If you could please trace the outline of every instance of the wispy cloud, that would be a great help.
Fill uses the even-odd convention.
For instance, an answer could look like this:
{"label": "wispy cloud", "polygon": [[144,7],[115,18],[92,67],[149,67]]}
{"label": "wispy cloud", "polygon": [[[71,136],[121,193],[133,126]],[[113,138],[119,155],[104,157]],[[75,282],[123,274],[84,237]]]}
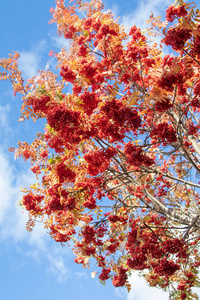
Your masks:
{"label": "wispy cloud", "polygon": [[63,257],[59,255],[48,255],[47,257],[50,263],[50,265],[47,271],[49,272],[47,273],[52,273],[55,277],[55,274],[58,282],[62,282],[66,281],[67,278],[69,278],[69,272],[68,268],[67,268],[65,263]]}
{"label": "wispy cloud", "polygon": [[69,40],[65,39],[64,36],[58,36],[54,31],[50,31],[48,34],[48,35],[50,38],[53,48],[52,50],[56,50],[55,48],[59,49],[59,50],[64,47],[67,49],[69,48]]}
{"label": "wispy cloud", "polygon": [[19,65],[19,69],[22,71],[25,78],[30,78],[36,75],[40,65],[42,58],[43,53],[45,52],[46,46],[46,41],[44,40],[42,40],[35,44],[30,51],[20,51]]}
{"label": "wispy cloud", "polygon": [[149,18],[152,12],[155,16],[159,15],[164,16],[165,10],[171,2],[171,0],[149,0],[145,1],[138,1],[137,4],[136,8],[131,12],[127,14],[120,14],[119,6],[115,5],[112,7],[112,11],[114,12],[116,16],[120,16],[120,23],[124,25],[127,29],[135,25],[141,28],[141,29],[145,29],[147,26],[147,21]]}
{"label": "wispy cloud", "polygon": [[156,288],[150,287],[148,287],[148,286],[144,279],[138,276],[138,273],[135,272],[129,279],[130,285],[131,283],[132,288],[126,299],[127,300],[147,300],[145,299],[151,300],[160,299],[164,300],[168,300],[168,293]]}
{"label": "wispy cloud", "polygon": [[20,186],[29,187],[30,182],[34,182],[35,176],[28,170],[18,171],[12,166],[6,153],[0,151],[0,189],[1,193],[0,200],[0,242],[2,243],[11,242],[21,254],[32,259],[37,263],[45,265],[47,275],[50,275],[51,279],[62,282],[69,278],[69,270],[67,266],[68,251],[67,247],[63,248],[57,243],[52,240],[43,226],[43,223],[37,222],[35,228],[30,233],[26,231],[25,226],[28,219],[28,213],[16,204],[22,197]]}

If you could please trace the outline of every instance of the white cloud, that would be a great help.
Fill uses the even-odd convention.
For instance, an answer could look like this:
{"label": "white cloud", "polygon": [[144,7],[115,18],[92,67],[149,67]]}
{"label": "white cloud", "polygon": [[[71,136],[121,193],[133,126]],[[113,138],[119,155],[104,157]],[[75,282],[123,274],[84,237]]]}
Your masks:
{"label": "white cloud", "polygon": [[65,262],[64,257],[67,257],[68,252],[66,248],[64,249],[58,244],[51,239],[42,223],[37,222],[34,228],[31,232],[27,232],[25,228],[26,223],[28,220],[28,213],[16,204],[23,197],[19,187],[28,187],[31,182],[33,183],[35,179],[33,173],[28,170],[21,172],[17,171],[9,162],[8,155],[0,151],[0,189],[1,193],[0,202],[0,242],[5,243],[10,240],[15,248],[16,247],[17,251],[24,255],[33,259],[38,264],[44,263],[44,259],[47,259],[45,264],[48,274],[52,274],[55,279],[60,282],[65,281],[68,277],[69,272]]}
{"label": "white cloud", "polygon": [[141,28],[141,29],[145,29],[147,27],[147,23],[146,23],[150,16],[153,11],[154,16],[163,15],[164,12],[168,5],[171,4],[171,0],[156,0],[150,1],[152,0],[148,0],[146,1],[142,1],[138,2],[137,1],[138,5],[135,10],[131,13],[126,15],[122,15],[121,20],[120,22],[126,27],[130,28],[131,26],[135,25]]}
{"label": "white cloud", "polygon": [[19,65],[19,69],[23,72],[23,76],[26,78],[30,78],[36,75],[38,75],[37,74],[42,57],[42,55],[46,47],[46,42],[45,40],[41,40],[29,51],[20,51]]}
{"label": "white cloud", "polygon": [[127,291],[125,288],[121,287],[117,288],[116,287],[115,292],[116,296],[122,299],[126,299],[124,298],[126,297],[128,292]]}
{"label": "white cloud", "polygon": [[20,52],[19,67],[23,74],[26,78],[30,78],[36,75],[39,67],[40,57],[39,53],[33,51],[27,52],[29,51],[22,51],[24,52]]}
{"label": "white cloud", "polygon": [[[65,39],[64,36],[59,36],[52,31],[50,32],[48,33],[50,34],[48,34],[51,40],[53,47],[59,48],[59,50],[64,47],[67,49],[69,48],[69,40]],[[54,48],[53,50],[55,50]]]}
{"label": "white cloud", "polygon": [[84,277],[88,278],[88,275],[86,273],[82,272],[75,272],[75,275],[78,277]]}
{"label": "white cloud", "polygon": [[0,189],[1,193],[0,204],[0,224],[1,224],[7,219],[7,215],[9,212],[9,211],[11,204],[12,198],[15,194],[16,190],[12,187],[12,182],[14,178],[10,166],[9,168],[9,164],[5,156],[1,153],[0,154],[0,170],[1,168],[0,175]]}
{"label": "white cloud", "polygon": [[167,297],[169,297],[168,293],[156,288],[150,287],[149,288],[147,284],[144,279],[144,278],[139,277],[137,272],[134,272],[129,279],[130,285],[131,283],[132,288],[126,299],[127,300],[147,300],[145,299],[151,300],[160,299],[164,300],[168,300],[169,298]]}
{"label": "white cloud", "polygon": [[50,254],[47,257],[50,263],[50,267],[48,268],[48,272],[52,273],[52,274],[56,275],[57,279],[58,282],[62,282],[66,280],[68,277],[68,273],[69,273],[68,269],[65,265],[65,263],[63,257],[58,255],[54,255],[54,256]]}

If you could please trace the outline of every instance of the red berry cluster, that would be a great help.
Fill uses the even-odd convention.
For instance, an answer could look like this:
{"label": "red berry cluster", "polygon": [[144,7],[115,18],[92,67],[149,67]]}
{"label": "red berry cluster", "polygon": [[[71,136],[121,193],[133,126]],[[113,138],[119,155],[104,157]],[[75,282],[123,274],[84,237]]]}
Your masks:
{"label": "red berry cluster", "polygon": [[95,108],[96,109],[98,105],[98,103],[99,101],[97,96],[95,92],[93,92],[85,91],[85,92],[81,94],[80,98],[82,101],[82,105],[86,114],[90,116],[93,112]]}
{"label": "red berry cluster", "polygon": [[89,196],[87,200],[83,202],[83,206],[86,208],[90,209],[94,209],[96,206],[96,201],[94,197],[90,196]]}
{"label": "red berry cluster", "polygon": [[127,269],[122,268],[124,267],[119,267],[117,270],[117,274],[119,275],[114,275],[114,277],[112,281],[113,285],[116,287],[124,286],[126,281],[128,277],[126,273],[127,271]]}
{"label": "red berry cluster", "polygon": [[129,258],[128,257],[127,264],[130,269],[139,270],[143,270],[147,268],[147,263],[146,265],[147,257],[142,253],[139,254],[133,257],[133,259]]}
{"label": "red berry cluster", "polygon": [[172,276],[176,271],[180,269],[180,265],[179,265],[175,263],[171,260],[167,260],[165,257],[158,262],[159,263],[153,264],[154,270],[158,275],[163,276]]}
{"label": "red berry cluster", "polygon": [[156,140],[162,139],[161,140],[163,143],[163,145],[169,144],[176,141],[177,140],[176,133],[173,127],[166,122],[162,122],[164,123],[159,123],[158,125],[154,127],[150,134],[151,138],[152,138]]}
{"label": "red berry cluster", "polygon": [[171,5],[167,8],[166,13],[166,19],[168,22],[172,22],[176,19],[175,18],[185,17],[187,14],[187,10],[186,10],[184,5],[181,5],[177,7],[173,6],[175,5]]}
{"label": "red berry cluster", "polygon": [[155,106],[156,111],[161,112],[167,111],[168,110],[172,107],[172,103],[171,103],[169,98],[165,98],[160,101],[159,99],[156,103]]}
{"label": "red berry cluster", "polygon": [[65,65],[66,66],[62,66],[61,68],[60,75],[61,76],[65,79],[65,81],[69,82],[74,83],[74,82],[76,79],[76,75],[69,67]]}
{"label": "red berry cluster", "polygon": [[59,178],[59,182],[62,183],[66,181],[74,182],[76,175],[76,173],[71,170],[72,169],[67,168],[65,164],[63,162],[59,164],[56,167],[57,174]]}
{"label": "red berry cluster", "polygon": [[84,236],[84,243],[89,244],[94,241],[95,241],[95,232],[94,228],[88,225],[87,225],[82,232],[83,238]]}
{"label": "red berry cluster", "polygon": [[124,126],[131,126],[129,127],[133,130],[136,130],[141,124],[141,120],[137,112],[133,109],[129,107],[124,106],[122,102],[123,101],[121,101],[117,99],[113,99],[110,101],[106,102],[106,103],[102,108],[101,110],[108,118],[113,120],[116,125],[121,127]]}
{"label": "red berry cluster", "polygon": [[171,48],[176,51],[177,50],[181,50],[184,46],[187,40],[191,38],[191,30],[186,28],[181,28],[177,27],[175,28],[171,28],[168,30],[166,35],[163,41],[167,46],[169,45],[173,47]]}
{"label": "red berry cluster", "polygon": [[96,175],[105,171],[109,165],[110,163],[110,159],[116,154],[116,150],[114,149],[108,149],[105,151],[106,150],[101,150],[91,151],[84,155],[84,158],[88,164],[88,174],[92,175]]}
{"label": "red berry cluster", "polygon": [[195,95],[200,96],[200,81],[198,81],[195,85],[194,90],[193,91]]}
{"label": "red berry cluster", "polygon": [[26,209],[27,210],[31,211],[32,210],[36,212],[37,213],[41,212],[42,210],[39,204],[41,203],[41,202],[44,198],[44,196],[42,195],[35,195],[31,193],[24,195],[23,198],[22,202]]}
{"label": "red berry cluster", "polygon": [[124,152],[126,156],[127,160],[126,160],[128,164],[136,166],[142,166],[140,165],[151,166],[153,163],[154,165],[154,160],[149,157],[143,152],[142,148],[138,146],[134,146],[131,142],[128,142],[125,146],[125,152]]}
{"label": "red berry cluster", "polygon": [[109,279],[110,275],[109,277],[109,273],[111,272],[111,269],[109,268],[105,269],[107,268],[103,268],[101,274],[99,275],[99,279],[103,281]]}
{"label": "red berry cluster", "polygon": [[67,29],[69,30],[66,32],[65,32],[64,36],[66,39],[70,39],[73,38],[74,34],[76,31],[76,29],[74,25],[69,25]]}
{"label": "red berry cluster", "polygon": [[51,102],[50,96],[46,95],[42,95],[40,98],[34,97],[29,98],[29,104],[31,104],[33,108],[33,111],[36,112],[40,112],[47,113],[47,111],[48,111],[50,107],[49,104],[50,106],[50,100]]}
{"label": "red berry cluster", "polygon": [[162,246],[163,246],[165,252],[168,253],[174,254],[180,252],[183,247],[183,242],[177,238],[175,239],[167,240],[163,242]]}
{"label": "red berry cluster", "polygon": [[61,104],[58,106],[56,106],[52,109],[48,111],[47,118],[48,124],[57,131],[62,130],[66,127],[66,125],[73,127],[75,127],[79,125],[79,123],[80,113],[68,109],[65,104]]}

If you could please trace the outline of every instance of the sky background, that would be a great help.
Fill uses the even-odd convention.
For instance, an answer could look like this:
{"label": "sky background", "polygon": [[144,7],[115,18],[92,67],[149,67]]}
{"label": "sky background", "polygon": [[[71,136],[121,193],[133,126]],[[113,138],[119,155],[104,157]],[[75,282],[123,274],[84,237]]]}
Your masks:
{"label": "sky background", "polygon": [[[147,287],[143,280],[138,278],[135,273],[130,279],[133,287],[129,295],[124,288],[114,288],[110,281],[104,287],[99,283],[98,278],[91,278],[91,272],[96,271],[95,263],[91,262],[91,270],[83,269],[82,265],[78,265],[73,262],[74,256],[70,249],[55,242],[46,232],[41,223],[37,224],[34,230],[30,233],[26,231],[25,226],[29,216],[16,203],[23,197],[19,187],[29,187],[29,184],[35,182],[33,174],[29,169],[29,164],[21,159],[14,160],[13,153],[9,153],[7,149],[12,146],[17,147],[18,141],[24,141],[31,142],[38,131],[43,131],[43,120],[35,123],[31,121],[21,123],[17,122],[20,114],[21,100],[18,94],[15,98],[10,83],[1,81],[0,86],[0,298],[4,300],[22,300],[67,299],[74,300],[79,299],[84,300],[88,299],[97,300],[118,300],[122,299],[129,300],[150,300],[157,299],[168,300],[167,294],[159,290]],[[56,60],[48,55],[51,49],[57,52],[63,47],[67,46],[66,40],[57,36],[55,24],[48,23],[51,18],[49,11],[50,7],[55,7],[54,0],[36,0],[32,1],[22,0],[0,0],[0,57],[7,57],[12,50],[20,53],[20,68],[25,79],[37,75],[37,71],[44,68],[48,63],[51,70],[55,72]],[[136,25],[144,29],[147,21],[152,11],[156,15],[163,15],[171,1],[167,0],[122,1],[104,0],[106,9],[110,9],[115,13],[116,17],[121,16],[119,22],[127,27]],[[200,7],[200,0],[195,3]]]}

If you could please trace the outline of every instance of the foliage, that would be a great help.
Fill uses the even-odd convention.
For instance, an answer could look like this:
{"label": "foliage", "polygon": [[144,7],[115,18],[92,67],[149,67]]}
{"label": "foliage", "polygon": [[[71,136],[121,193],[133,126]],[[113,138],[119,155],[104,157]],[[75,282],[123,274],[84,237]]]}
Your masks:
{"label": "foliage", "polygon": [[[198,297],[190,291],[193,286],[199,286],[198,271],[200,264],[199,242],[200,238],[200,204],[198,176],[200,169],[199,123],[200,101],[200,79],[199,75],[200,63],[200,14],[193,4],[187,4],[181,1],[167,7],[165,23],[151,15],[147,32],[151,36],[162,36],[161,45],[168,46],[173,55],[163,55],[160,46],[151,43],[148,37],[134,25],[128,34],[109,11],[105,12],[101,1],[94,0],[89,3],[79,0],[66,7],[63,0],[57,0],[55,9],[50,10],[57,25],[59,34],[70,40],[70,50],[63,48],[58,54],[51,52],[57,59],[61,78],[49,70],[41,71],[25,85],[18,67],[18,54],[14,53],[7,59],[0,59],[0,65],[4,70],[0,79],[10,79],[13,85],[14,93],[22,93],[22,121],[30,117],[36,120],[44,117],[47,121],[44,133],[38,133],[33,143],[20,142],[14,154],[32,162],[31,171],[36,174],[38,182],[32,185],[29,190],[23,189],[24,194],[21,204],[29,211],[30,219],[27,224],[27,229],[32,230],[36,219],[41,218],[52,237],[59,243],[72,245],[76,263],[88,267],[90,258],[94,258],[101,269],[99,278],[103,283],[110,278],[115,287],[126,286],[129,291],[128,274],[135,270],[140,270],[150,285],[165,289],[169,288],[173,299],[194,299]],[[66,93],[66,84],[70,92]],[[38,178],[39,173],[43,179]]]}

